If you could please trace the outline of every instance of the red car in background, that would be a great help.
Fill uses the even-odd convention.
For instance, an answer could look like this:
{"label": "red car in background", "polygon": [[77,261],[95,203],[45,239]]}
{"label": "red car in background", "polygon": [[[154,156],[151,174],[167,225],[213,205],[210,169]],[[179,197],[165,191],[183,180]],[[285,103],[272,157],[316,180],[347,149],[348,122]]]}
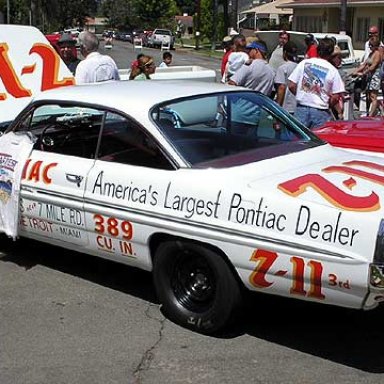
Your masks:
{"label": "red car in background", "polygon": [[312,131],[322,139],[337,147],[352,148],[362,150],[377,152],[384,152],[384,118],[369,118],[364,119],[345,121],[331,121],[325,124],[321,127]]}

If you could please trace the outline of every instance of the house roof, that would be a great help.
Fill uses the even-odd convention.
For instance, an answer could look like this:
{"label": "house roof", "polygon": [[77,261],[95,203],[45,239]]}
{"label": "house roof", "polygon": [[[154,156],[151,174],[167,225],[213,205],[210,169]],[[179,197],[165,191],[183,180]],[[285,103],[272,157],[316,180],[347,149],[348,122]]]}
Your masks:
{"label": "house roof", "polygon": [[[284,7],[288,6],[293,9],[298,8],[322,8],[326,7],[331,8],[340,8],[340,0],[292,0],[285,4],[284,3]],[[371,7],[384,6],[384,0],[378,0],[374,1],[370,0],[347,0],[347,7]],[[281,7],[280,5],[277,5],[277,9]]]}
{"label": "house roof", "polygon": [[247,14],[251,13],[260,14],[286,14],[290,15],[294,13],[293,12],[292,8],[288,7],[286,7],[286,4],[292,4],[292,0],[275,0],[270,2],[269,2],[241,12],[241,14]]}

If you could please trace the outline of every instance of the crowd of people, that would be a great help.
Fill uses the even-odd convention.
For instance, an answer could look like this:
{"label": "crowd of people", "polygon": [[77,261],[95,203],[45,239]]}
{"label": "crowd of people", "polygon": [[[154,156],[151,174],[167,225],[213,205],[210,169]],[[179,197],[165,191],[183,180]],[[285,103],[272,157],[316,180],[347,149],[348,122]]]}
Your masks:
{"label": "crowd of people", "polygon": [[[298,59],[298,48],[286,31],[280,31],[278,35],[278,44],[268,56],[267,44],[257,37],[247,38],[239,34],[232,37],[224,37],[223,44],[225,52],[221,64],[222,82],[232,85],[243,86],[260,92],[274,99],[284,108],[309,128],[315,128],[334,118],[343,119],[344,98],[348,87],[345,83],[347,74],[341,70],[342,54],[334,37],[326,37],[317,42],[313,34],[307,34],[304,39],[306,49],[303,61]],[[378,27],[372,26],[369,31],[365,54],[362,63],[351,75],[357,78],[356,86],[366,90],[368,99],[367,114],[374,117],[377,112],[379,106],[378,95],[381,88],[384,92],[384,45],[379,40]]]}
{"label": "crowd of people", "polygon": [[[318,42],[311,33],[304,37],[306,48],[304,59],[300,61],[298,57],[298,48],[285,30],[278,33],[278,43],[269,55],[266,43],[256,36],[247,39],[242,35],[227,36],[223,39],[224,53],[221,66],[222,82],[230,85],[241,86],[258,91],[274,99],[284,108],[309,128],[314,128],[322,125],[331,118],[343,118],[343,99],[346,93],[345,76],[341,70],[342,56],[335,38],[326,37]],[[119,72],[116,64],[110,56],[99,54],[99,40],[96,35],[88,31],[82,31],[79,36],[80,50],[83,60],[77,59],[75,42],[69,35],[63,34],[58,43],[63,60],[74,75],[77,84],[114,80],[119,80]],[[360,91],[367,90],[367,114],[374,117],[379,107],[378,95],[380,90],[384,91],[384,44],[380,41],[378,28],[371,25],[361,65],[351,75],[356,77],[355,88]],[[130,80],[149,80],[156,69],[154,59],[150,56],[140,53],[131,65]],[[172,54],[164,51],[162,63],[158,67],[166,67],[172,64]],[[358,96],[356,103],[360,102]]]}

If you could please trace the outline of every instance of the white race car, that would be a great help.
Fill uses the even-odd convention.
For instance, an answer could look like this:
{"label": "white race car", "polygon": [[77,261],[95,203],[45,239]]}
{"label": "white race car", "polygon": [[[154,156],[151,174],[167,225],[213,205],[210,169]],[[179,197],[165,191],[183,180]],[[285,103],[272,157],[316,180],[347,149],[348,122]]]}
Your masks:
{"label": "white race car", "polygon": [[[34,146],[25,163],[21,177],[19,235],[116,261],[153,272],[155,287],[164,312],[173,321],[202,333],[212,333],[227,325],[239,304],[244,289],[359,309],[373,309],[384,297],[383,254],[383,238],[384,158],[334,148],[319,139],[267,97],[253,91],[214,83],[152,82],[123,81],[59,88],[39,94],[10,125],[7,132],[11,135],[33,137]],[[10,193],[8,181],[0,179],[1,193],[5,196]],[[9,157],[2,153],[6,160],[0,168],[10,164]]]}

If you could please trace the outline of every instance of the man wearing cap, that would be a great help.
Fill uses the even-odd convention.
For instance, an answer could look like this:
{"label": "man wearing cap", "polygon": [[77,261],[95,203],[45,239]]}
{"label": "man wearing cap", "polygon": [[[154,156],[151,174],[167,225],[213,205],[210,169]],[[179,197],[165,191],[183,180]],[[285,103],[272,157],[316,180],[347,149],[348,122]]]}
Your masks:
{"label": "man wearing cap", "polygon": [[260,92],[268,96],[270,96],[272,92],[275,74],[273,69],[269,65],[266,60],[267,50],[266,44],[262,41],[255,41],[245,46],[251,60],[250,64],[246,63],[231,77],[229,84],[232,85],[243,86]]}
{"label": "man wearing cap", "polygon": [[70,33],[63,33],[57,43],[59,49],[59,53],[61,57],[67,66],[70,71],[74,74],[76,70],[77,66],[80,62],[77,56],[76,45],[76,41],[72,37]]}
{"label": "man wearing cap", "polygon": [[98,53],[99,41],[96,35],[88,31],[84,31],[79,34],[80,51],[85,59],[78,64],[75,75],[76,84],[91,83],[112,80],[118,80],[120,79],[117,66],[114,60],[109,56]]}
{"label": "man wearing cap", "polygon": [[345,91],[344,84],[338,71],[329,61],[334,51],[334,42],[329,38],[323,38],[318,45],[318,58],[305,59],[299,63],[292,73],[288,78],[289,82],[288,86],[290,91],[296,96],[297,106],[295,117],[310,129],[320,126],[331,119],[330,109],[337,103],[340,97]]}

